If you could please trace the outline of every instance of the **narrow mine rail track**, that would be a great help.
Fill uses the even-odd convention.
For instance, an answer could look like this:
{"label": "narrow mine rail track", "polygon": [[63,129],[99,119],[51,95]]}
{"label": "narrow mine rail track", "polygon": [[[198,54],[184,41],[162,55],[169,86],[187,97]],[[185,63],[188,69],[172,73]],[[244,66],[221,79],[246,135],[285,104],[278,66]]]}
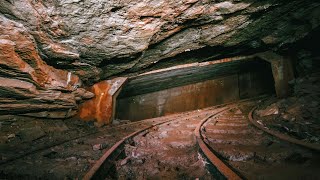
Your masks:
{"label": "narrow mine rail track", "polygon": [[[106,136],[109,143],[109,149],[105,149],[100,159],[90,166],[89,171],[82,172],[83,179],[126,179],[153,178],[190,179],[200,178],[205,179],[297,179],[305,178],[310,179],[319,179],[320,161],[320,155],[318,145],[303,142],[286,136],[282,134],[273,132],[257,123],[253,116],[256,104],[265,98],[260,97],[253,99],[249,99],[233,103],[220,105],[204,109],[135,122],[105,128],[104,130],[83,135],[45,146],[0,163],[3,168],[7,164],[17,162],[23,164],[25,159],[29,160],[33,158],[41,157],[51,153],[53,147],[64,146],[73,141],[84,139],[90,142],[97,137]],[[117,136],[109,137],[112,130]],[[69,152],[74,152],[71,146]]]}
{"label": "narrow mine rail track", "polygon": [[[169,115],[167,116],[122,124],[108,126],[89,132],[67,138],[62,138],[57,141],[49,142],[45,144],[21,151],[16,154],[12,153],[10,154],[15,155],[5,159],[1,159],[0,164],[0,175],[4,178],[15,179],[23,176],[31,178],[29,179],[40,178],[50,176],[51,178],[58,179],[68,176],[82,178],[88,170],[93,167],[97,160],[107,152],[109,148],[110,148],[119,141],[131,134],[137,131],[140,131],[157,123],[165,122],[185,117],[195,117],[202,113],[209,112],[218,107],[225,106],[223,105],[219,105],[214,107],[209,107],[204,109]],[[100,143],[104,145],[103,149],[93,150],[93,146]],[[13,168],[20,164],[23,165],[23,171],[15,171]],[[48,175],[49,171],[53,173],[52,168],[59,169],[59,173],[56,173]],[[77,166],[75,167],[75,162]]]}
{"label": "narrow mine rail track", "polygon": [[[220,105],[194,115],[189,115],[194,113],[185,114],[184,116],[174,117],[168,117],[167,121],[158,122],[140,129],[123,138],[108,150],[94,165],[86,174],[83,179],[93,179],[118,178],[122,179],[131,178],[135,179],[140,177],[145,178],[159,177],[166,178],[162,172],[152,173],[147,173],[153,169],[134,167],[137,166],[155,166],[156,170],[162,168],[147,160],[151,159],[159,164],[166,164],[166,166],[173,166],[179,170],[179,166],[184,167],[188,165],[171,164],[167,162],[163,162],[166,157],[175,158],[170,155],[163,155],[164,157],[156,157],[152,151],[147,153],[147,149],[158,148],[153,151],[159,151],[157,154],[165,154],[169,151],[181,152],[186,151],[191,153],[191,156],[197,156],[196,159],[203,162],[200,166],[206,164],[207,160],[202,159],[201,153],[210,161],[215,168],[217,167],[213,164],[220,163],[217,173],[204,173],[202,169],[199,174],[190,176],[195,179],[199,175],[207,175],[209,180],[215,178],[211,175],[222,177],[226,177],[230,179],[241,179],[238,174],[216,156],[210,155],[211,149],[205,149],[206,144],[197,132],[206,120],[218,116],[222,113],[229,110],[235,105],[230,103],[228,104]],[[169,137],[165,134],[171,134],[171,136],[176,136],[175,132],[180,132],[180,135],[185,135],[188,139],[182,139],[178,137]],[[188,175],[173,170],[173,177],[184,176],[188,177]],[[245,100],[236,103],[251,101],[257,102],[257,98]],[[135,171],[140,171],[146,173],[138,175],[133,173]],[[130,154],[149,154],[136,157]],[[135,174],[131,176],[123,175],[131,173]],[[200,146],[200,155],[198,152],[199,148]],[[197,163],[195,159],[191,159],[195,161],[193,162]],[[190,140],[188,145],[186,142]],[[139,161],[138,165],[135,161]],[[126,164],[130,164],[131,161],[131,166]],[[181,158],[175,161],[181,160]]]}
{"label": "narrow mine rail track", "polygon": [[[83,179],[87,180],[88,179],[103,179],[108,176],[111,172],[114,165],[117,160],[117,159],[121,158],[120,156],[124,153],[126,144],[132,144],[133,139],[137,136],[143,134],[149,133],[150,130],[157,129],[159,128],[159,126],[167,124],[168,125],[178,121],[182,121],[187,120],[194,118],[194,119],[198,119],[201,115],[197,114],[193,115],[189,115],[180,117],[173,117],[168,120],[161,122],[155,123],[139,130],[134,132],[120,140],[105,153],[86,174]],[[207,116],[210,114],[210,110],[208,111],[204,111],[201,116]],[[219,108],[221,105],[219,107],[211,108],[209,109],[220,109],[224,110],[226,108]]]}
{"label": "narrow mine rail track", "polygon": [[319,173],[320,167],[319,161],[320,157],[318,146],[290,138],[285,135],[279,133],[275,133],[259,125],[252,117],[253,112],[256,106],[252,102],[239,103],[237,106],[230,106],[225,110],[207,117],[202,120],[196,128],[195,133],[200,150],[207,161],[207,166],[218,179],[299,179],[305,178],[310,179],[319,179],[320,175]]}
{"label": "narrow mine rail track", "polygon": [[230,167],[213,152],[211,148],[207,145],[206,141],[206,137],[201,133],[201,129],[204,123],[205,123],[211,118],[213,118],[224,112],[228,110],[230,110],[230,108],[226,108],[216,114],[213,114],[205,118],[200,122],[195,130],[194,134],[195,134],[197,141],[197,143],[200,149],[199,149],[206,158],[210,167],[212,173],[219,177],[221,179],[225,179],[223,178],[230,179],[242,179],[238,174],[237,172],[236,172]]}
{"label": "narrow mine rail track", "polygon": [[88,173],[84,176],[83,180],[90,179],[99,179],[99,178],[104,176],[103,174],[110,172],[108,170],[112,167],[108,167],[108,161],[110,161],[110,159],[118,158],[123,151],[123,147],[125,143],[128,143],[128,141],[132,140],[133,137],[142,132],[152,128],[159,125],[173,121],[173,119],[158,123],[156,123],[151,125],[134,132],[129,135],[125,137],[119,141],[114,145],[98,160]]}
{"label": "narrow mine rail track", "polygon": [[[130,122],[126,124],[113,125],[101,128],[97,131],[92,132],[79,136],[75,136],[71,138],[57,141],[57,142],[46,144],[24,152],[8,159],[2,160],[0,164],[0,174],[3,178],[14,179],[18,178],[22,176],[29,177],[29,179],[47,177],[48,171],[53,168],[61,169],[59,174],[54,174],[55,176],[49,175],[54,179],[59,179],[64,177],[67,175],[71,175],[71,177],[83,177],[94,164],[99,157],[107,152],[109,147],[110,148],[119,141],[131,134],[137,131],[140,131],[157,123],[167,122],[168,120],[177,119],[187,116],[196,116],[200,113],[208,111],[217,107],[210,107],[205,109],[169,115],[164,117],[161,117],[134,122]],[[17,164],[23,165],[25,173],[21,174],[13,169]],[[98,143],[106,145],[105,149],[97,150],[93,150],[93,145]],[[73,159],[77,158],[77,161],[67,159]],[[67,169],[67,171],[63,171],[63,169]],[[78,165],[75,167],[74,163]],[[37,172],[33,172],[34,169]]]}

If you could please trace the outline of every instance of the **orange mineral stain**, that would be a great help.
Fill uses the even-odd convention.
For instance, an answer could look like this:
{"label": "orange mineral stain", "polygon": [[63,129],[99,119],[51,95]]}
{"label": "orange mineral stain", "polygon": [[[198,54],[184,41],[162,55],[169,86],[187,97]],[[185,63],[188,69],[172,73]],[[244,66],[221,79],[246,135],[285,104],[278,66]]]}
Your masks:
{"label": "orange mineral stain", "polygon": [[109,94],[109,89],[110,91],[111,86],[108,81],[102,81],[92,86],[89,90],[91,92],[95,94],[94,98],[83,103],[80,107],[79,116],[82,120],[89,121],[97,121],[100,125],[104,124],[108,124],[111,123],[112,112],[113,110],[112,95]]}

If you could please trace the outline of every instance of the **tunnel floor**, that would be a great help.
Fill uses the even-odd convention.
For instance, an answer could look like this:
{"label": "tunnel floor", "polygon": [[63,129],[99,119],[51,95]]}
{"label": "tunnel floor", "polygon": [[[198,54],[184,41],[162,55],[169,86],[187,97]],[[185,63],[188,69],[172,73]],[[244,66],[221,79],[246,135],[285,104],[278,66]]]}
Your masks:
{"label": "tunnel floor", "polygon": [[126,121],[119,121],[111,125],[105,126],[99,128],[95,127],[93,123],[88,123],[72,119],[66,120],[57,120],[49,121],[41,119],[28,118],[16,116],[11,116],[1,117],[1,154],[0,175],[5,178],[12,179],[32,179],[41,178],[48,179],[81,178],[107,150],[124,137],[140,129],[146,125],[150,125],[156,122],[160,122],[168,120],[168,118],[184,118],[190,116],[198,116],[206,114],[214,108],[207,108],[205,109],[192,111],[134,122]]}
{"label": "tunnel floor", "polygon": [[[141,128],[146,124],[150,124],[167,120],[169,118],[188,118],[189,116],[198,117],[206,116],[213,108],[206,108],[204,109],[175,114],[136,122],[122,121],[118,121],[111,125],[97,128],[93,124],[75,120],[58,120],[52,121],[14,116],[1,117],[1,160],[0,171],[1,177],[5,177],[13,179],[19,178],[27,178],[31,179],[38,178],[52,179],[71,178],[81,178],[106,151],[119,140],[131,133]],[[196,154],[192,153],[194,149],[192,138],[188,138],[188,133],[182,131],[169,133],[169,130],[164,127],[162,131],[154,129],[155,133],[147,136],[151,141],[145,142],[137,137],[134,141],[144,144],[144,148],[146,152],[153,151],[150,144],[158,142],[151,139],[153,138],[158,139],[167,136],[172,138],[167,142],[170,146],[165,148],[183,147],[187,149],[182,155],[189,155],[194,154],[189,158],[196,158],[193,164],[197,166],[203,162],[197,160]],[[294,111],[286,111],[282,108],[279,108],[279,112],[275,114],[274,107],[283,107],[282,101],[287,101],[287,107],[296,106],[290,98],[285,100],[279,101],[274,97],[270,97],[262,104],[256,114],[271,113],[271,117],[276,120],[291,112],[290,116],[298,117],[300,112]],[[305,123],[312,124],[312,128],[305,129],[305,127],[296,130],[309,134],[306,140],[319,143],[319,133],[320,124],[315,122],[305,121]],[[182,174],[189,171],[182,168],[172,169],[168,171],[177,172],[176,175]],[[168,163],[178,163],[169,156],[162,159]],[[200,176],[207,173],[206,171],[199,171],[191,177]],[[279,127],[279,123],[274,122],[265,125],[271,125]],[[192,118],[190,118],[190,123],[186,128],[194,128],[191,122]],[[136,163],[142,165],[147,162],[138,160]],[[302,122],[291,121],[293,126]],[[119,160],[119,164],[125,165],[127,162]],[[163,176],[170,176],[170,172],[164,173]],[[127,147],[128,152],[135,150]],[[267,118],[261,120],[268,122]],[[159,168],[163,167],[160,162]],[[280,131],[287,134],[289,132]],[[180,128],[179,124],[176,125]],[[150,161],[149,163],[155,163]]]}

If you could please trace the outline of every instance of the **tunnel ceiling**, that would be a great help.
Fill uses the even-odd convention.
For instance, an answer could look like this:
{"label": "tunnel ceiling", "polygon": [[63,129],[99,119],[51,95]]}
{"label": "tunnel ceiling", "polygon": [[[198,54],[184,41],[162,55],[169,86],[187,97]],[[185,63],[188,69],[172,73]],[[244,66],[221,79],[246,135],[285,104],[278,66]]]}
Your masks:
{"label": "tunnel ceiling", "polygon": [[[200,62],[239,55],[255,53],[272,49],[281,53],[285,51],[320,26],[320,2],[313,0],[309,1],[301,0],[290,1],[286,0],[279,1],[271,0],[216,1],[202,0],[172,0],[168,1],[160,0],[116,0],[52,0],[48,1],[2,0],[0,4],[0,114],[10,111],[12,113],[38,113],[39,109],[58,112],[49,115],[53,117],[69,117],[73,115],[82,99],[92,98],[92,94],[81,88],[82,82],[87,85],[116,76],[125,76],[131,73],[194,62]],[[45,113],[40,116],[49,116]]]}

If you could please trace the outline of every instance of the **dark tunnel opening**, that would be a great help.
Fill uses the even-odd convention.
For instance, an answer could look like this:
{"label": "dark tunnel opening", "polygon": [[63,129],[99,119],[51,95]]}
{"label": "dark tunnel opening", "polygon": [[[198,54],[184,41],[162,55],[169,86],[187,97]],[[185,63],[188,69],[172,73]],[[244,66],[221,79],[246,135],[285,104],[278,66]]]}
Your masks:
{"label": "dark tunnel opening", "polygon": [[179,74],[180,69],[162,72],[139,77],[133,80],[129,80],[128,84],[124,86],[122,91],[119,95],[117,101],[115,119],[136,121],[151,118],[163,116],[177,113],[206,108],[211,106],[234,102],[243,99],[255,97],[264,94],[271,94],[275,93],[274,82],[270,63],[266,61],[258,59],[239,61],[222,63],[218,65],[209,65],[190,67],[186,68]]}

